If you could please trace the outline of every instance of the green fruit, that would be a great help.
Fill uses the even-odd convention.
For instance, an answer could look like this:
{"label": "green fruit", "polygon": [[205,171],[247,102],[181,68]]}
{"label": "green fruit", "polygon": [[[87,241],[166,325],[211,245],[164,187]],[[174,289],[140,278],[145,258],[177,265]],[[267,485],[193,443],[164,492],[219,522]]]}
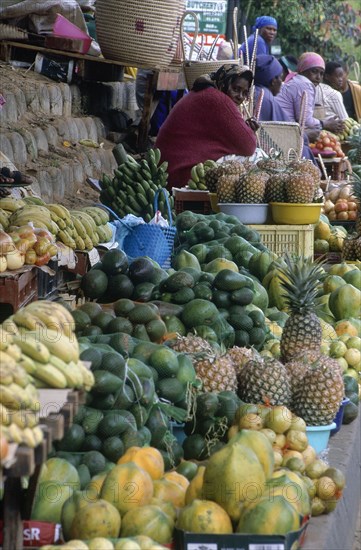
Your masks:
{"label": "green fruit", "polygon": [[84,312],[89,316],[91,320],[99,313],[103,310],[102,309],[100,305],[94,302],[85,302],[84,304],[79,307],[76,311],[79,310]]}
{"label": "green fruit", "polygon": [[99,298],[104,295],[107,289],[108,285],[108,277],[103,271],[94,269],[89,271],[82,277],[81,284],[81,288],[83,291],[86,298],[95,299]]}
{"label": "green fruit", "polygon": [[135,306],[134,302],[132,300],[125,298],[121,298],[115,302],[113,307],[115,315],[118,316],[127,316],[129,313]]}
{"label": "green fruit", "polygon": [[130,335],[131,335],[133,330],[133,326],[131,322],[127,319],[123,317],[117,317],[112,319],[106,327],[106,333],[111,334],[120,333],[118,332],[126,333]]}
{"label": "green fruit", "polygon": [[122,250],[118,249],[111,249],[104,254],[102,258],[102,269],[106,274],[110,275],[114,275],[120,273],[125,273],[128,268],[128,259],[126,254]]}
{"label": "green fruit", "polygon": [[212,324],[217,317],[218,313],[217,307],[212,303],[206,300],[199,299],[195,299],[185,305],[181,315],[181,319],[185,326],[188,328],[199,325],[208,325]]}
{"label": "green fruit", "polygon": [[115,300],[123,298],[132,298],[134,290],[134,286],[132,282],[128,276],[122,273],[116,273],[118,274],[108,275],[108,291],[107,293],[112,300]]}
{"label": "green fruit", "polygon": [[152,353],[149,358],[149,363],[158,373],[161,378],[165,378],[173,376],[177,374],[179,368],[177,354],[173,351],[165,346],[161,346]]}
{"label": "green fruit", "polygon": [[234,271],[229,269],[223,269],[217,273],[213,284],[215,288],[220,290],[231,291],[235,291],[245,287],[253,290],[254,286],[252,279]]}
{"label": "green fruit", "polygon": [[71,312],[75,323],[75,330],[76,332],[80,332],[82,331],[91,324],[91,319],[89,315],[86,312],[79,309],[77,309]]}

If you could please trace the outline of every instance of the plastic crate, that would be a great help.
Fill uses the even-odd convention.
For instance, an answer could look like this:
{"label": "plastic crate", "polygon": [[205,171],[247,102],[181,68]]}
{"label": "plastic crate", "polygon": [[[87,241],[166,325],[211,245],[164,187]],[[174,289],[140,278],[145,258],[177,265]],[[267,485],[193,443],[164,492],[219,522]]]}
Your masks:
{"label": "plastic crate", "polygon": [[176,214],[180,213],[187,210],[191,211],[197,214],[208,214],[212,212],[210,197],[208,191],[192,191],[177,189],[173,189],[173,193],[175,201],[175,208]]}
{"label": "plastic crate", "polygon": [[257,231],[261,237],[261,242],[277,255],[281,255],[287,252],[292,254],[307,256],[313,256],[314,252],[314,225],[249,225],[249,227]]}
{"label": "plastic crate", "polygon": [[1,322],[21,307],[37,299],[38,295],[37,274],[37,269],[35,268],[9,276],[3,275],[5,276],[0,277],[0,302],[1,306],[0,321]]}

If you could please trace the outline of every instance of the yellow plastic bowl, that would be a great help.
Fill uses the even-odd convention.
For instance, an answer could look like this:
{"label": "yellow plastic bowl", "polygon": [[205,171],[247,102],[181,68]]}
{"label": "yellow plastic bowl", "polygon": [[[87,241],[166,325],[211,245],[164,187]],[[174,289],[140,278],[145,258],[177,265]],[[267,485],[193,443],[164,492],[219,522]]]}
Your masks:
{"label": "yellow plastic bowl", "polygon": [[213,212],[218,213],[220,212],[220,209],[218,205],[218,198],[216,193],[212,193],[210,192],[209,194],[211,206]]}
{"label": "yellow plastic bowl", "polygon": [[306,204],[300,203],[289,203],[271,202],[272,217],[275,224],[289,224],[293,225],[314,224],[318,222],[321,212],[322,203],[310,203]]}

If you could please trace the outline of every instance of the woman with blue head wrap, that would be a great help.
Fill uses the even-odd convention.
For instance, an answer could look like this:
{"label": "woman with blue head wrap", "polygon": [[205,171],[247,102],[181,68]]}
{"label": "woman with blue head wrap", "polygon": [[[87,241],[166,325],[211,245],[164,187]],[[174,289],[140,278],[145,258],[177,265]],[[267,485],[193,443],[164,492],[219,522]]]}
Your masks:
{"label": "woman with blue head wrap", "polygon": [[[275,39],[277,32],[277,27],[278,27],[276,19],[270,16],[261,16],[256,18],[255,24],[252,28],[253,34],[250,35],[247,41],[248,43],[248,49],[250,59],[253,53],[255,38],[255,32],[257,28],[258,30],[257,48],[256,52],[257,56],[261,54],[270,54],[270,48],[271,42]],[[243,54],[243,58],[246,63],[246,46],[245,42],[241,45],[240,50]]]}
{"label": "woman with blue head wrap", "polygon": [[282,81],[283,67],[275,57],[271,55],[262,54],[256,57],[256,63],[254,79],[256,102],[261,92],[263,95],[263,99],[259,116],[259,120],[264,121],[287,121],[287,116],[275,100],[275,96],[280,92]]}

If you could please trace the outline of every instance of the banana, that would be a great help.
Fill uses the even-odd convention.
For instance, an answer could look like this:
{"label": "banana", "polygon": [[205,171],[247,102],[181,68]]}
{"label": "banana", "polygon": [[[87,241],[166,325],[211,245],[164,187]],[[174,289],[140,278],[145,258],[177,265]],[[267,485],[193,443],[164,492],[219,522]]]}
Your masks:
{"label": "banana", "polygon": [[99,242],[102,243],[104,243],[108,241],[110,239],[107,239],[107,233],[103,228],[106,226],[100,225],[98,226],[97,227],[97,233],[99,238]]}
{"label": "banana", "polygon": [[203,163],[198,163],[196,166],[196,171],[200,181],[204,180],[205,176],[205,171]]}
{"label": "banana", "polygon": [[102,220],[102,225],[109,223],[110,219],[110,217],[108,211],[101,207],[89,207],[91,208],[95,208],[98,212]]}
{"label": "banana", "polygon": [[23,441],[24,444],[31,448],[35,448],[37,446],[37,442],[33,433],[33,430],[30,428],[25,428],[22,433]]}
{"label": "banana", "polygon": [[[19,336],[14,336],[14,341],[21,349],[23,353],[35,361],[46,364],[49,361],[50,353],[46,345],[41,342],[37,337],[38,333],[25,333],[25,332]],[[31,335],[34,334],[34,336]]]}
{"label": "banana", "polygon": [[9,196],[10,197],[4,197],[0,199],[0,208],[3,208],[2,209],[10,212],[14,212],[20,208],[26,206],[26,203],[20,199],[17,199],[13,197]]}
{"label": "banana", "polygon": [[71,215],[71,218],[75,229],[78,235],[82,238],[83,238],[86,236],[87,232],[85,228],[80,219],[75,216],[76,215]]}
{"label": "banana", "polygon": [[22,198],[23,201],[27,204],[33,204],[43,206],[47,206],[45,202],[39,197],[29,195]]}
{"label": "banana", "polygon": [[46,300],[29,303],[25,308],[36,316],[37,312],[41,312],[41,318],[46,316],[51,319],[51,323],[48,323],[47,327],[56,329],[59,328],[68,336],[72,336],[75,329],[75,324],[72,315],[62,305],[55,302],[51,302]]}
{"label": "banana", "polygon": [[60,218],[63,219],[67,226],[69,225],[71,221],[71,217],[70,213],[68,209],[62,205],[58,204],[47,204],[46,207],[53,212]]}
{"label": "banana", "polygon": [[51,219],[56,225],[59,229],[65,229],[68,227],[63,219],[62,219],[53,212],[51,210],[50,215]]}
{"label": "banana", "polygon": [[194,190],[198,189],[198,185],[193,179],[189,179],[187,183],[187,187],[192,190]]}
{"label": "banana", "polygon": [[1,350],[0,353],[0,364],[8,368],[15,368],[16,364],[16,360],[10,355],[6,353],[7,352]]}
{"label": "banana", "polygon": [[102,224],[102,219],[95,208],[83,207],[82,210],[84,212],[91,216],[94,219],[95,223],[97,226]]}
{"label": "banana", "polygon": [[84,241],[85,246],[88,251],[93,249],[94,247],[93,242],[89,236],[88,235],[83,239]]}
{"label": "banana", "polygon": [[93,244],[93,246],[97,246],[99,243],[100,242],[99,239],[98,232],[97,234],[96,229],[90,236],[90,238]]}
{"label": "banana", "polygon": [[[51,354],[49,362],[61,372],[62,372],[66,379],[68,388],[72,388],[79,387],[79,376],[77,376],[77,367],[74,363],[66,363],[56,356],[52,355]],[[81,386],[83,381],[81,377]],[[74,364],[76,367],[74,369]]]}
{"label": "banana", "polygon": [[13,423],[7,428],[7,432],[9,440],[12,442],[19,444],[23,443],[23,432],[17,425]]}
{"label": "banana", "polygon": [[157,148],[153,149],[153,150],[156,164],[158,165],[161,159],[161,152],[159,148]]}
{"label": "banana", "polygon": [[82,362],[83,361],[78,361],[77,364],[78,368],[80,371],[82,375],[83,379],[83,384],[84,388],[86,391],[90,391],[93,386],[95,381],[94,378],[93,372],[85,367]]}
{"label": "banana", "polygon": [[23,353],[20,359],[19,358],[18,364],[23,367],[26,372],[31,375],[35,372],[36,368],[36,366],[33,359],[32,359],[28,356],[24,354]]}
{"label": "banana", "polygon": [[8,409],[13,410],[20,410],[23,402],[22,397],[19,393],[14,391],[14,384],[12,383],[8,385],[0,385],[0,403]]}
{"label": "banana", "polygon": [[75,335],[71,338],[68,337],[60,331],[55,331],[49,329],[41,330],[34,333],[37,337],[37,341],[46,347],[50,351],[46,361],[40,361],[44,363],[49,363],[50,354],[55,355],[67,363],[73,360],[73,361],[77,362],[79,358],[79,346]]}
{"label": "banana", "polygon": [[39,326],[45,328],[46,325],[37,317],[29,312],[25,308],[21,308],[13,314],[13,319],[18,327],[23,327],[29,330],[35,330]]}
{"label": "banana", "polygon": [[79,144],[84,146],[96,148],[100,148],[100,145],[96,142],[94,140],[88,139],[80,139],[79,142]]}
{"label": "banana", "polygon": [[17,325],[16,324],[13,319],[13,316],[11,316],[9,317],[3,321],[2,326],[3,329],[11,335],[14,335],[19,334],[19,330]]}
{"label": "banana", "polygon": [[76,249],[82,251],[84,251],[86,249],[84,241],[80,235],[76,235],[75,237]]}
{"label": "banana", "polygon": [[36,442],[36,446],[37,446],[43,441],[44,437],[44,433],[40,427],[41,426],[34,426],[32,429],[34,437]]}
{"label": "banana", "polygon": [[12,423],[16,424],[19,428],[23,430],[24,429],[28,426],[27,419],[27,411],[23,410],[22,411],[16,410],[18,411],[12,411],[9,415]]}
{"label": "banana", "polygon": [[8,222],[9,217],[4,209],[0,208],[0,222],[4,229],[8,227],[9,225],[9,220]]}
{"label": "banana", "polygon": [[68,326],[70,326],[72,332],[76,331],[75,330],[75,323],[72,315],[70,311],[60,303],[53,301],[43,301],[40,303],[48,303],[49,306],[57,311],[57,315],[59,315],[63,320],[64,318],[64,323]]}
{"label": "banana", "polygon": [[0,327],[0,350],[6,351],[6,348],[13,343],[13,337],[11,333],[4,329],[4,328],[1,324]]}
{"label": "banana", "polygon": [[80,211],[72,210],[70,214],[80,220],[85,230],[88,235],[92,233],[92,232],[96,230],[96,225],[94,221],[87,213]]}
{"label": "banana", "polygon": [[0,421],[1,429],[2,427],[10,425],[11,421],[10,419],[11,411],[8,410],[4,405],[0,403]]}
{"label": "banana", "polygon": [[47,328],[54,330],[62,329],[62,326],[58,318],[58,317],[47,311],[36,302],[34,302],[34,306],[27,308],[27,312],[30,312],[30,314],[38,319]]}
{"label": "banana", "polygon": [[33,376],[41,382],[46,384],[48,388],[52,388],[65,389],[67,386],[67,381],[63,373],[52,364],[51,363],[43,364],[38,362],[36,371]]}
{"label": "banana", "polygon": [[12,369],[13,381],[21,387],[24,388],[28,385],[29,381],[29,378],[27,373],[23,367],[17,364],[15,369]]}
{"label": "banana", "polygon": [[57,237],[61,242],[70,248],[75,249],[76,249],[76,243],[75,241],[66,230],[59,230]]}
{"label": "banana", "polygon": [[0,363],[0,376],[1,384],[7,386],[11,384],[14,380],[12,372],[12,370],[9,366],[5,365],[2,363]]}

